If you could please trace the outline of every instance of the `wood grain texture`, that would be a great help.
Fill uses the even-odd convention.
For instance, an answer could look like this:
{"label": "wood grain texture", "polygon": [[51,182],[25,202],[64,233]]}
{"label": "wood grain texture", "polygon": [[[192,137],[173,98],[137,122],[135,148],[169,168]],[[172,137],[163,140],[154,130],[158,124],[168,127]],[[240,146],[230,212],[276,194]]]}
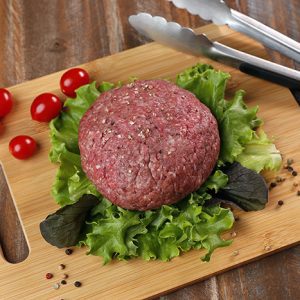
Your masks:
{"label": "wood grain texture", "polygon": [[[205,23],[198,18],[190,15],[184,11],[176,9],[164,0],[133,0],[129,1],[121,0],[89,0],[85,1],[75,0],[54,0],[48,1],[22,0],[0,0],[0,35],[3,40],[0,50],[0,86],[8,86],[57,71],[62,69],[143,44],[147,41],[138,35],[127,23],[128,15],[141,11],[145,11],[177,21],[186,26],[197,27]],[[181,290],[166,297],[168,299],[238,299],[242,297],[250,299],[295,299],[300,290],[295,282],[299,277],[300,246],[299,246],[256,262]],[[227,3],[232,7],[255,18],[300,41],[300,2],[296,0],[228,0]],[[8,197],[2,197],[5,192],[1,192],[0,207],[2,223],[0,227],[1,244],[6,244],[7,256],[14,261],[22,260],[26,255],[27,251],[25,246],[22,251],[16,246],[9,244],[11,234],[15,234],[15,245],[25,245],[22,233],[13,214],[14,208]],[[289,60],[272,51],[267,51],[273,60],[286,65],[300,67]],[[16,231],[12,232],[11,227],[16,227]],[[3,226],[2,224],[12,224],[12,226]]]}
{"label": "wood grain texture", "polygon": [[[84,255],[85,249],[78,249],[70,256],[66,256],[63,251],[51,246],[44,241],[39,232],[39,222],[48,214],[57,208],[50,194],[50,190],[57,167],[48,161],[49,143],[49,132],[47,126],[31,121],[28,113],[33,97],[45,90],[62,96],[58,84],[62,71],[9,88],[17,100],[14,112],[4,119],[8,129],[3,133],[0,143],[0,155],[29,243],[30,253],[27,259],[21,263],[13,265],[2,262],[0,266],[0,294],[5,299],[50,299],[60,297],[68,299],[137,299],[151,297],[224,271],[300,242],[300,211],[299,198],[290,186],[299,179],[287,174],[287,170],[281,170],[288,178],[280,188],[272,190],[267,207],[263,210],[250,213],[240,213],[240,219],[235,225],[233,230],[237,233],[231,246],[218,249],[209,263],[204,263],[199,259],[205,251],[191,251],[167,263],[158,261],[146,262],[139,259],[122,262],[114,262],[106,266],[101,266],[101,258]],[[196,57],[180,53],[167,47],[152,43],[87,63],[81,66],[89,72],[93,80],[102,81],[126,81],[131,74],[141,79],[160,78],[174,78],[181,70],[198,62],[213,64],[216,68],[229,72],[232,76],[226,96],[232,96],[233,90],[240,88],[247,91],[246,100],[249,106],[260,105],[260,115],[265,121],[264,129],[269,134],[277,137],[276,144],[285,156],[295,158],[295,170],[300,169],[299,107],[287,89],[241,73],[237,70],[202,57]],[[211,38],[259,56],[265,56],[263,48],[252,40],[226,28],[209,25],[198,29],[204,32]],[[39,145],[39,152],[27,161],[17,161],[7,152],[7,143],[13,133],[23,131],[35,138]],[[56,271],[58,263],[66,263],[72,281],[80,278],[84,285],[79,291],[70,284],[58,290],[51,289],[51,284],[58,280],[60,271]],[[216,294],[218,277],[206,282],[208,294]],[[253,278],[248,291],[243,283],[242,295],[257,295],[253,288],[255,283]],[[44,273],[53,271],[56,277],[51,282],[44,279]],[[277,204],[278,199],[284,199],[285,203],[281,208]],[[232,234],[228,232],[225,237],[230,238]],[[233,255],[234,251],[239,251],[239,255]],[[250,274],[255,273],[251,267]],[[269,295],[270,289],[264,293]]]}

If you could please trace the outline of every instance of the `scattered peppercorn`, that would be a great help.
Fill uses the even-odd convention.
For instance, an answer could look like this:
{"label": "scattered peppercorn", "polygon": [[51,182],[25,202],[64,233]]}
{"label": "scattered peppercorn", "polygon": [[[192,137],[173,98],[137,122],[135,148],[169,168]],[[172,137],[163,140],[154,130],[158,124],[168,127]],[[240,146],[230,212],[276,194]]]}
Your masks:
{"label": "scattered peppercorn", "polygon": [[300,190],[297,191],[297,196],[300,196]]}
{"label": "scattered peppercorn", "polygon": [[73,250],[69,248],[65,250],[65,254],[67,255],[71,255],[73,252]]}
{"label": "scattered peppercorn", "polygon": [[63,264],[61,264],[57,267],[61,270],[65,269],[65,265]]}
{"label": "scattered peppercorn", "polygon": [[271,182],[270,187],[273,188],[277,186],[277,183],[275,182]]}
{"label": "scattered peppercorn", "polygon": [[82,282],[76,281],[74,283],[75,288],[76,287],[81,287],[82,284],[80,283]]}
{"label": "scattered peppercorn", "polygon": [[46,275],[46,279],[50,279],[53,278],[53,274],[51,273],[47,273]]}
{"label": "scattered peppercorn", "polygon": [[293,164],[294,162],[294,160],[292,159],[287,159],[287,165],[289,166]]}
{"label": "scattered peppercorn", "polygon": [[67,284],[66,280],[62,280],[61,283],[62,285],[66,285]]}
{"label": "scattered peppercorn", "polygon": [[67,273],[66,275],[65,272],[62,277],[63,279],[67,279],[69,277]]}
{"label": "scattered peppercorn", "polygon": [[278,203],[279,206],[282,206],[284,204],[283,200],[279,200]]}
{"label": "scattered peppercorn", "polygon": [[53,286],[53,288],[57,290],[58,289],[60,288],[60,284],[59,283],[55,283]]}
{"label": "scattered peppercorn", "polygon": [[291,166],[288,166],[287,169],[290,173],[291,172],[294,170]]}
{"label": "scattered peppercorn", "polygon": [[297,176],[298,175],[297,171],[292,171],[292,176]]}

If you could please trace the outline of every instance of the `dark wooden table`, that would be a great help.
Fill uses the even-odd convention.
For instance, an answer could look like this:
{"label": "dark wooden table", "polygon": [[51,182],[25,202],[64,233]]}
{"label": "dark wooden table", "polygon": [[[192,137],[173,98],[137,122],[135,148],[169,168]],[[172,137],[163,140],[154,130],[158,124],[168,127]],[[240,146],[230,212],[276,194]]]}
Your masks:
{"label": "dark wooden table", "polygon": [[[129,25],[127,21],[128,16],[141,11],[145,11],[155,15],[160,15],[189,27],[196,27],[206,24],[202,20],[174,7],[165,0],[22,0],[0,0],[0,87],[5,87],[38,77],[143,44],[145,40],[136,33]],[[182,289],[161,298],[164,299],[272,299],[300,299],[300,245],[271,256]],[[233,8],[249,15],[280,31],[300,42],[300,0],[228,0],[227,3]],[[28,255],[28,249],[10,196],[3,178],[0,182],[0,241],[5,258],[11,262],[20,262]],[[273,51],[268,51],[271,60],[291,67],[300,69],[299,65]]]}

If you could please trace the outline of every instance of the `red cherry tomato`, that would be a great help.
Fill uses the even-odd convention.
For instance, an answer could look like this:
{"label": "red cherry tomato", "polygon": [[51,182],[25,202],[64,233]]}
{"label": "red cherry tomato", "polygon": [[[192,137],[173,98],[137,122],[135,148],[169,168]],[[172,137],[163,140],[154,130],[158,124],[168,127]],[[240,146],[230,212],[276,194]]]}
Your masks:
{"label": "red cherry tomato", "polygon": [[10,141],[9,146],[9,150],[14,157],[21,160],[26,159],[30,157],[35,153],[37,146],[36,142],[32,137],[24,135],[19,135],[21,136],[17,136]]}
{"label": "red cherry tomato", "polygon": [[74,68],[65,72],[62,76],[60,82],[60,87],[62,92],[67,96],[73,98],[77,97],[76,96],[75,90],[84,85],[89,83],[90,81],[89,74],[84,70],[80,68]]}
{"label": "red cherry tomato", "polygon": [[50,93],[43,93],[35,98],[31,105],[31,115],[32,119],[41,122],[48,122],[52,120],[54,118],[58,116],[62,108],[62,103],[59,98],[55,95]]}
{"label": "red cherry tomato", "polygon": [[3,88],[1,88],[0,91],[0,117],[4,117],[6,115],[11,111],[13,104],[13,99],[11,93],[7,90]]}

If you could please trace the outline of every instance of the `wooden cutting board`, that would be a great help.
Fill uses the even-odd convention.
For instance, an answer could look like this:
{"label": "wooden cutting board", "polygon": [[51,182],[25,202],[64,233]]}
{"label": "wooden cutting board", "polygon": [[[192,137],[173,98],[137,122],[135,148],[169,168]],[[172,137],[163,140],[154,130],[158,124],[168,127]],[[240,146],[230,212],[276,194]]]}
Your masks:
{"label": "wooden cutting board", "polygon": [[[49,245],[42,239],[39,230],[39,223],[50,213],[56,210],[57,206],[51,196],[50,191],[57,167],[48,161],[49,141],[48,125],[31,122],[29,111],[30,105],[35,96],[46,91],[61,95],[59,88],[59,81],[62,71],[9,88],[17,101],[12,113],[4,119],[5,130],[0,137],[0,156],[3,168],[24,229],[30,250],[29,257],[19,264],[9,264],[2,258],[0,265],[0,299],[138,299],[151,297],[208,277],[300,242],[300,198],[292,187],[294,182],[300,181],[300,176],[294,178],[285,170],[280,171],[287,179],[281,186],[272,190],[267,208],[260,212],[242,213],[232,232],[237,232],[232,245],[215,251],[210,263],[201,262],[202,251],[191,251],[167,263],[157,261],[147,262],[137,259],[126,262],[116,262],[103,266],[100,258],[85,255],[85,249],[78,249],[70,256],[66,256],[64,252]],[[259,104],[260,108],[259,114],[265,121],[265,129],[268,134],[275,137],[277,146],[285,156],[294,158],[296,169],[300,170],[300,117],[299,108],[288,89],[245,75],[236,70],[205,58],[186,55],[160,45],[153,43],[110,56],[82,65],[96,81],[125,81],[131,76],[136,76],[141,79],[162,78],[174,78],[177,73],[198,62],[209,63],[218,69],[230,72],[232,76],[228,91],[229,96],[237,89],[247,90],[246,102],[251,106]],[[224,27],[210,25],[200,28],[198,32],[205,32],[208,36],[232,47],[263,57],[265,53],[263,47],[251,40]],[[8,141],[17,134],[27,134],[33,136],[38,142],[40,146],[38,153],[28,161],[18,161],[8,153]],[[60,281],[63,272],[69,274],[68,284],[56,290],[51,285]],[[50,280],[45,280],[46,272],[52,272],[55,277]],[[72,283],[79,279],[83,285],[79,288],[75,288]],[[67,265],[65,271],[57,270],[60,263]],[[279,199],[284,200],[284,205],[280,207],[276,204]]]}

